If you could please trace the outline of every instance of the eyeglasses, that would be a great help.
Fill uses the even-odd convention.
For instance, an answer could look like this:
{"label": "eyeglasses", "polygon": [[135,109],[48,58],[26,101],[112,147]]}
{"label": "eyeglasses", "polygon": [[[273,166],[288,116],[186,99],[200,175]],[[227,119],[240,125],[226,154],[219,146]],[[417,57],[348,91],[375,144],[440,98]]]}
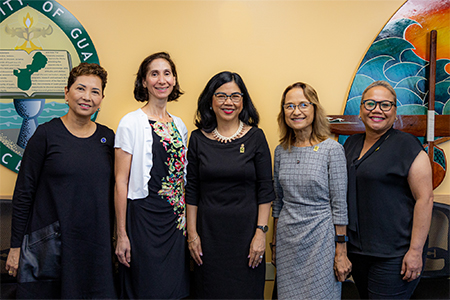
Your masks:
{"label": "eyeglasses", "polygon": [[381,110],[384,111],[390,111],[393,106],[395,106],[397,105],[393,102],[387,100],[379,101],[369,99],[367,100],[362,101],[362,104],[366,110],[371,111],[375,109],[378,104],[379,104]]}
{"label": "eyeglasses", "polygon": [[220,92],[218,92],[213,95],[217,98],[217,102],[220,104],[222,104],[229,98],[230,98],[232,102],[236,104],[240,102],[241,101],[243,97],[243,93],[235,92],[229,95],[225,94],[227,93]]}
{"label": "eyeglasses", "polygon": [[291,112],[295,111],[295,108],[297,108],[301,111],[305,111],[314,104],[310,102],[301,102],[301,103],[297,105],[290,103],[291,104],[286,104],[283,106],[286,111]]}

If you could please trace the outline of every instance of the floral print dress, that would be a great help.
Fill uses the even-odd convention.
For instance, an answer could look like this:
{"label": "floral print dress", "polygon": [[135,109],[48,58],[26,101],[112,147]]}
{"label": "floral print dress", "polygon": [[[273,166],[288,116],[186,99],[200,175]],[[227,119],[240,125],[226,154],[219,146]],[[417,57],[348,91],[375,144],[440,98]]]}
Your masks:
{"label": "floral print dress", "polygon": [[188,267],[188,253],[186,243],[184,172],[186,161],[186,149],[183,144],[181,136],[173,122],[166,123],[154,121],[149,121],[152,128],[153,142],[152,146],[153,166],[150,172],[151,178],[148,184],[149,190],[149,195],[143,199],[128,201],[127,218],[127,230],[131,245],[131,267],[125,270],[121,296],[130,299],[180,299],[189,296]]}
{"label": "floral print dress", "polygon": [[[154,176],[165,174],[152,182],[156,184],[156,190],[161,186],[160,190],[157,193],[173,207],[173,213],[177,216],[176,225],[177,229],[181,230],[186,237],[185,210],[184,175],[184,170],[186,162],[186,150],[183,144],[182,139],[173,122],[169,123],[153,122],[151,123],[154,133],[160,138],[159,140],[165,152],[158,151],[158,149],[154,149],[162,156],[164,156],[164,152],[167,153],[167,157],[163,167],[166,167],[166,172],[162,171]],[[161,148],[157,144],[155,148]]]}

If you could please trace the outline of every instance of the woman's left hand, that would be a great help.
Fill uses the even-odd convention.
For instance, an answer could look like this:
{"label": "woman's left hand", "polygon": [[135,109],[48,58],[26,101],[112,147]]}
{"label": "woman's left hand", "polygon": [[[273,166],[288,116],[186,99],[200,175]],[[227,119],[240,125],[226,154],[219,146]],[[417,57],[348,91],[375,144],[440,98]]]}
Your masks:
{"label": "woman's left hand", "polygon": [[[336,251],[334,261],[334,269],[335,275],[337,279],[339,282],[343,282],[346,280],[352,269],[352,264],[349,260],[345,251]],[[339,245],[337,245],[337,250],[338,250]]]}
{"label": "woman's left hand", "polygon": [[401,279],[408,281],[408,282],[412,281],[416,279],[420,276],[422,268],[422,253],[423,252],[410,249],[409,250],[405,255],[403,259],[401,272],[402,273],[400,274],[405,276]]}
{"label": "woman's left hand", "polygon": [[249,267],[255,268],[256,267],[261,263],[262,263],[264,257],[266,242],[266,235],[262,230],[258,229],[257,228],[254,236],[250,245],[250,250],[248,258],[249,258]]}

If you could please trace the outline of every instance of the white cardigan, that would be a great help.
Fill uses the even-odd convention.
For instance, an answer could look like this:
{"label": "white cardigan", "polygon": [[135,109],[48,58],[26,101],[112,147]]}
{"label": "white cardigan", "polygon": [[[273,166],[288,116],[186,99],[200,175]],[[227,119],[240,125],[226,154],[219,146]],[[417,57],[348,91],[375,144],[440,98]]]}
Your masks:
{"label": "white cardigan", "polygon": [[[152,145],[153,141],[152,132],[147,115],[140,109],[129,113],[122,118],[117,129],[115,137],[115,148],[119,148],[132,155],[131,168],[129,177],[127,198],[132,200],[145,198],[149,195],[148,187],[148,183],[150,179],[150,173],[153,163]],[[188,131],[183,121],[179,118],[169,114],[173,119],[175,124],[181,135],[183,144],[186,148]],[[186,180],[186,163],[184,171]]]}

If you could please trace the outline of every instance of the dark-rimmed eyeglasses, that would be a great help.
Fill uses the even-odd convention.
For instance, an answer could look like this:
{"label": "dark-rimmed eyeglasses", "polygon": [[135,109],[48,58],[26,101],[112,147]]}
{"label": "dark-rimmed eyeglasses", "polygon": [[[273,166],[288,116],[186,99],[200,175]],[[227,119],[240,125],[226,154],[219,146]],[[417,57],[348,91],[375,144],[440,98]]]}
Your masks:
{"label": "dark-rimmed eyeglasses", "polygon": [[375,109],[378,104],[380,108],[383,111],[390,111],[394,105],[395,108],[396,104],[396,103],[386,100],[380,101],[376,101],[371,99],[367,99],[367,100],[362,101],[361,105],[362,104],[366,110],[371,111]]}
{"label": "dark-rimmed eyeglasses", "polygon": [[314,103],[308,102],[302,102],[297,105],[291,103],[283,105],[284,109],[288,112],[292,112],[297,108],[301,111],[305,111],[310,108],[313,104]]}
{"label": "dark-rimmed eyeglasses", "polygon": [[229,95],[225,93],[222,92],[218,92],[213,95],[216,97],[217,101],[219,104],[223,104],[228,98],[230,98],[232,102],[237,104],[238,103],[242,100],[243,96],[243,93],[235,92]]}

